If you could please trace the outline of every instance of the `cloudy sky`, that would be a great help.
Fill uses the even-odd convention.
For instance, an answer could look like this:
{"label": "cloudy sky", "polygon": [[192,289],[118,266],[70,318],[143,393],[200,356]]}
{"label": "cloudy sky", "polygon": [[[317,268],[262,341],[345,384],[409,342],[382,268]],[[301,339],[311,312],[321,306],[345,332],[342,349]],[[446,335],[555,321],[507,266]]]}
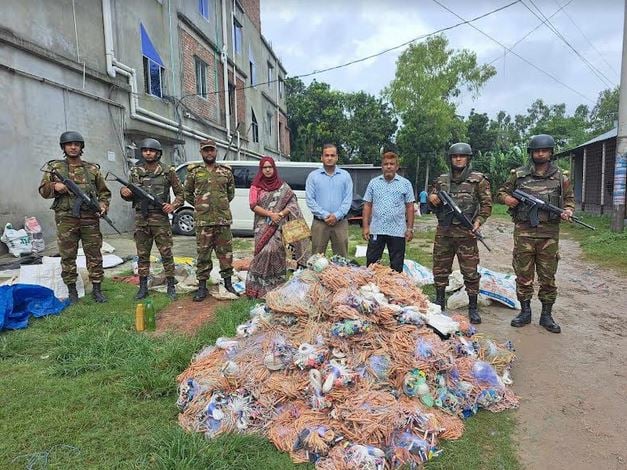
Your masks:
{"label": "cloudy sky", "polygon": [[[468,25],[459,26],[445,33],[452,48],[473,50],[481,63],[493,63],[498,74],[488,82],[476,100],[463,95],[458,102],[460,113],[467,115],[472,107],[493,117],[500,109],[512,114],[523,113],[537,97],[550,104],[565,103],[570,113],[580,104],[593,106],[600,91],[618,84],[621,64],[623,17],[623,0],[523,0],[510,7],[472,23],[479,29],[509,48],[541,23],[538,17],[546,16],[557,31],[583,58],[579,57],[559,36],[544,24],[513,48],[514,52],[555,78],[561,83],[546,75]],[[300,75],[371,55],[431,32],[463,21],[432,0],[261,0],[262,29],[290,76]],[[363,90],[376,95],[394,78],[396,60],[404,47],[363,62],[302,79],[308,84],[313,78],[329,83],[333,88],[348,91]],[[437,0],[466,20],[473,18],[510,3],[515,0]]]}

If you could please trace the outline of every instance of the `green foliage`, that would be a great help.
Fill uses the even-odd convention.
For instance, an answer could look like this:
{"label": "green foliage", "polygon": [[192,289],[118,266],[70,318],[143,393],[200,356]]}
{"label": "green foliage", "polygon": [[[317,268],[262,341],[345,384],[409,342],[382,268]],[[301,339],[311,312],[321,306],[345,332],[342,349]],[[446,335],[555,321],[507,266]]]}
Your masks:
{"label": "green foliage", "polygon": [[590,119],[591,137],[605,132],[613,128],[618,118],[618,111],[620,90],[618,85],[614,89],[607,89],[600,92],[597,101],[590,114]]}
{"label": "green foliage", "polygon": [[397,122],[387,104],[381,98],[377,98],[364,92],[349,93],[332,90],[328,84],[314,80],[308,87],[298,79],[287,79],[286,84],[286,99],[291,139],[292,159],[296,161],[319,161],[323,144],[332,143],[337,145],[341,161],[345,163],[374,163],[379,161],[380,148],[389,143],[397,129]]}
{"label": "green foliage", "polygon": [[403,128],[399,131],[397,141],[400,154],[411,178],[415,178],[418,166],[418,173],[426,174],[427,170],[433,176],[437,175],[442,167],[442,161],[438,158],[447,145],[464,137],[466,129],[464,123],[457,115],[454,100],[465,90],[476,96],[480,89],[496,72],[494,68],[488,65],[477,65],[476,53],[466,50],[456,51],[448,48],[448,41],[443,34],[429,38],[423,42],[411,45],[399,56],[395,77],[384,91],[384,96],[389,99],[403,123]]}

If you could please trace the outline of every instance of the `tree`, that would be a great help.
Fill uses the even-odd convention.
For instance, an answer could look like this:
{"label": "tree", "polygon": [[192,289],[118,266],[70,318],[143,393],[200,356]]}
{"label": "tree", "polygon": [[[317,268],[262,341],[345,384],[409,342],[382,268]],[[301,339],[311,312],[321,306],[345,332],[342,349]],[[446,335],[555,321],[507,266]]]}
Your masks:
{"label": "tree", "polygon": [[326,83],[314,81],[307,87],[300,79],[287,79],[286,84],[286,98],[288,121],[291,136],[292,160],[297,161],[315,161],[319,159],[323,143],[335,143],[342,162],[361,163],[374,163],[379,161],[379,152],[381,147],[390,143],[397,129],[397,122],[388,104],[382,100],[364,92],[346,93],[334,90]]}
{"label": "tree", "polygon": [[487,152],[496,148],[497,144],[498,131],[494,126],[490,126],[490,119],[486,113],[475,113],[475,109],[472,109],[466,123],[467,125],[467,141],[471,146],[474,152],[481,154]]}
{"label": "tree", "polygon": [[[448,41],[444,35],[431,37],[422,43],[410,45],[398,59],[395,77],[384,91],[384,96],[389,99],[404,126],[399,132],[397,141],[404,165],[414,177],[417,160],[423,155],[442,154],[448,144],[463,137],[465,126],[456,114],[456,108],[453,101],[464,89],[476,96],[483,84],[497,72],[491,65],[477,65],[476,54],[467,50],[455,51],[448,48]],[[436,158],[426,158],[430,170],[436,169]]]}
{"label": "tree", "polygon": [[600,92],[597,101],[590,114],[591,137],[606,132],[614,127],[618,118],[619,92],[619,88],[618,86],[613,89],[607,89]]}

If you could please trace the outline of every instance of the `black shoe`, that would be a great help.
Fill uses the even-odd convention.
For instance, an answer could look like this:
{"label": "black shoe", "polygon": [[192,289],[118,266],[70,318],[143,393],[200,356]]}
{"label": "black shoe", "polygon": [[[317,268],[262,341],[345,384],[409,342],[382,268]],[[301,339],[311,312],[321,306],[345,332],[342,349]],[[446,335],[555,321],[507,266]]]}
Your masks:
{"label": "black shoe", "polygon": [[202,301],[206,298],[208,294],[208,290],[206,286],[206,280],[200,280],[199,283],[199,287],[193,298],[193,301],[198,302]]}
{"label": "black shoe", "polygon": [[168,296],[171,300],[175,300],[176,298],[176,293],[175,284],[176,282],[174,277],[168,277],[166,278],[167,284],[167,290],[166,292]]}
{"label": "black shoe", "polygon": [[93,283],[92,297],[96,303],[103,303],[108,302],[102,293],[101,288],[101,283],[97,282],[99,283]]}
{"label": "black shoe", "polygon": [[552,315],[552,308],[553,304],[543,303],[542,306],[542,310],[540,319],[539,324],[544,327],[548,331],[554,333],[560,333],[561,329],[559,325],[553,320]]}
{"label": "black shoe", "polygon": [[225,289],[229,292],[239,297],[240,295],[234,288],[232,285],[231,277],[225,277],[224,280]]}
{"label": "black shoe", "polygon": [[68,301],[69,299],[71,305],[76,304],[79,300],[75,282],[67,285],[68,291]]}
{"label": "black shoe", "polygon": [[148,279],[147,276],[140,276],[140,280],[139,289],[135,296],[135,300],[139,300],[143,299],[148,296],[148,290],[147,283]]}
{"label": "black shoe", "polygon": [[481,324],[481,318],[478,312],[478,306],[477,304],[478,298],[477,294],[469,294],[469,301],[468,314],[471,324]]}
{"label": "black shoe", "polygon": [[531,323],[532,312],[530,304],[531,300],[522,300],[521,303],[521,310],[519,314],[515,318],[511,320],[511,326],[516,327],[521,327],[527,324]]}
{"label": "black shoe", "polygon": [[436,304],[440,306],[443,313],[445,311],[446,303],[445,298],[446,294],[445,287],[436,287],[436,297],[435,304]]}

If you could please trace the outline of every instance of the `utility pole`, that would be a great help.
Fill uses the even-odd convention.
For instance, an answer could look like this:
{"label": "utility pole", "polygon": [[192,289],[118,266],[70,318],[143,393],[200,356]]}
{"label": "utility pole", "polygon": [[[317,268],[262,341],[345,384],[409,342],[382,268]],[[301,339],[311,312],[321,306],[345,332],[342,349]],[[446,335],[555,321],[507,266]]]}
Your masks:
{"label": "utility pole", "polygon": [[417,158],[416,164],[415,183],[415,199],[418,200],[418,198],[420,191],[418,185],[418,176],[420,164],[420,156],[418,153]]}
{"label": "utility pole", "polygon": [[614,175],[613,202],[613,213],[611,227],[612,232],[622,232],[624,228],[626,187],[627,171],[627,62],[626,58],[627,50],[627,0],[626,0],[624,10],[623,50],[622,59],[618,123],[615,166]]}

